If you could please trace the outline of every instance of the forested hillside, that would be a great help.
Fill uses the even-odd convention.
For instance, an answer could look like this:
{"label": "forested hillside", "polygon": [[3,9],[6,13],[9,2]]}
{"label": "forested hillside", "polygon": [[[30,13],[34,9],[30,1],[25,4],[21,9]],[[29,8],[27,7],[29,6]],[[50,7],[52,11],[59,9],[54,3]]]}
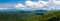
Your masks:
{"label": "forested hillside", "polygon": [[60,21],[60,11],[51,12],[47,13],[44,12],[43,14],[45,14],[43,16],[37,15],[35,14],[38,13],[33,11],[30,13],[26,13],[14,12],[0,12],[0,21]]}

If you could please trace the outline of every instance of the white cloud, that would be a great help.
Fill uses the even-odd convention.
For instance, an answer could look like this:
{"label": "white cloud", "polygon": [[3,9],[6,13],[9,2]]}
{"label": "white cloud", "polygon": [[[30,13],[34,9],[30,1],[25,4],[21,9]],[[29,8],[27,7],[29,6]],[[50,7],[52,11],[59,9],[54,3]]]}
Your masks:
{"label": "white cloud", "polygon": [[18,3],[19,4],[14,6],[18,9],[22,9],[22,10],[26,9],[26,6],[22,4]]}
{"label": "white cloud", "polygon": [[60,1],[55,0],[51,0],[50,6],[54,6],[51,8],[55,7],[53,8],[56,9],[60,8]]}
{"label": "white cloud", "polygon": [[[56,7],[60,8],[60,1],[57,1],[57,0],[50,0],[47,2],[46,1],[41,1],[41,0],[37,2],[33,2],[28,0],[28,1],[25,1],[25,5],[24,4],[19,4],[16,6],[16,8],[21,8],[21,9],[23,8],[23,9],[27,9],[30,8],[34,10],[35,9],[36,10],[36,9],[41,9],[42,8],[43,10],[51,10],[51,9],[54,10],[57,9]],[[21,7],[23,7],[21,8]]]}
{"label": "white cloud", "polygon": [[29,1],[24,2],[26,3],[26,6],[35,7],[41,8],[42,7],[48,4],[46,3],[48,2],[42,1],[35,2]]}
{"label": "white cloud", "polygon": [[0,6],[0,10],[6,10],[10,8],[1,8]]}
{"label": "white cloud", "polygon": [[0,10],[3,10],[3,8],[0,8]]}
{"label": "white cloud", "polygon": [[54,5],[60,5],[60,1],[56,0],[49,0],[49,2],[50,2]]}
{"label": "white cloud", "polygon": [[39,9],[48,10],[52,10],[59,9],[60,7],[60,0],[49,0],[48,2],[46,1],[42,1],[40,0],[36,2],[33,2],[29,0],[24,2],[26,3],[24,4],[18,3],[17,5],[8,3],[4,4],[0,4],[0,10],[12,9],[12,8],[16,9],[27,10],[41,10]]}
{"label": "white cloud", "polygon": [[14,7],[18,8],[22,8],[20,7],[28,8],[26,7],[33,9],[37,8],[41,8],[45,6],[47,3],[48,2],[42,1],[34,2],[30,1],[26,1],[25,4],[26,5],[20,4],[19,4]]}
{"label": "white cloud", "polygon": [[10,3],[12,4],[8,3],[2,3],[4,4],[0,4],[0,10],[3,10],[14,9],[14,6],[15,4]]}

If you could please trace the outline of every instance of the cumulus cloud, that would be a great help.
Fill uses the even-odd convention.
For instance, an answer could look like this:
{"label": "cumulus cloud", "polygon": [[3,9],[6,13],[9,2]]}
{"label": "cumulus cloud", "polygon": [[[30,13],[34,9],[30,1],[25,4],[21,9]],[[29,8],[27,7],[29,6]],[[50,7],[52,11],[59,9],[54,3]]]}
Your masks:
{"label": "cumulus cloud", "polygon": [[43,1],[34,2],[30,1],[26,1],[25,4],[26,2],[26,6],[35,7],[39,7],[40,8],[47,4],[47,2]]}
{"label": "cumulus cloud", "polygon": [[26,9],[26,6],[22,4],[18,3],[19,4],[14,6],[18,9],[22,9],[22,10]]}
{"label": "cumulus cloud", "polygon": [[47,4],[47,2],[43,1],[34,2],[30,1],[26,1],[25,4],[26,5],[20,4],[14,6],[17,8],[21,8],[22,7],[29,8],[33,9],[45,7],[43,6]]}
{"label": "cumulus cloud", "polygon": [[1,8],[0,6],[0,10],[7,10],[11,8]]}
{"label": "cumulus cloud", "polygon": [[15,5],[16,8],[27,9],[29,8],[33,10],[41,10],[39,9],[46,10],[54,10],[60,8],[60,1],[58,0],[50,0],[47,2],[48,1],[43,1],[39,0],[38,2],[34,2],[27,0],[29,1],[25,1],[25,5],[20,3],[21,4]]}
{"label": "cumulus cloud", "polygon": [[60,9],[60,1],[58,0],[51,0],[50,5],[51,8],[57,10],[58,10],[59,7]]}
{"label": "cumulus cloud", "polygon": [[0,10],[3,10],[14,9],[14,6],[15,4],[10,3],[12,4],[8,3],[3,3],[5,4],[0,4]]}

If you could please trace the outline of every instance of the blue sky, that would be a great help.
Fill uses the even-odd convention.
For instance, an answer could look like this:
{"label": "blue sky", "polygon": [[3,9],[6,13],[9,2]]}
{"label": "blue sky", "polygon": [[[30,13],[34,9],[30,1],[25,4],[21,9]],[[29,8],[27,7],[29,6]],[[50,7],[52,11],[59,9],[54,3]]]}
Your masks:
{"label": "blue sky", "polygon": [[[18,2],[24,4],[26,0],[18,0]],[[31,0],[32,2],[36,2],[40,0]],[[49,1],[47,0],[42,0],[45,1]]]}
{"label": "blue sky", "polygon": [[[0,0],[0,3],[23,3],[24,4],[26,0]],[[30,1],[36,2],[39,0],[32,0]],[[47,0],[42,0],[45,1],[49,1]]]}
{"label": "blue sky", "polygon": [[[26,0],[0,0],[0,3],[25,3]],[[32,0],[30,1],[36,2],[39,0]],[[45,1],[49,1],[47,0],[42,0]]]}
{"label": "blue sky", "polygon": [[[24,4],[25,4],[26,0],[0,0],[0,7],[9,7],[10,9],[10,7],[14,8],[14,5],[19,4],[17,3]],[[38,2],[40,0],[30,0],[33,2]],[[47,0],[42,0],[45,1],[49,1]]]}
{"label": "blue sky", "polygon": [[0,3],[18,3],[18,0],[0,0]]}
{"label": "blue sky", "polygon": [[[0,9],[9,9],[14,8],[19,9],[17,8],[22,9],[26,10],[25,9],[27,10],[32,9],[39,9],[42,7],[42,9],[45,9],[50,8],[48,10],[51,8],[55,9],[56,8],[60,9],[58,8],[60,8],[59,4],[60,6],[60,1],[53,0],[55,1],[51,0],[52,1],[49,0],[49,1],[48,3],[48,0],[42,0],[43,1],[36,0],[32,0],[28,1],[24,0],[0,0]],[[53,1],[52,5],[50,2]],[[24,8],[19,8],[22,7]],[[26,8],[29,7],[31,8]],[[49,6],[50,6],[50,7],[49,8]],[[33,7],[34,8],[32,8],[32,7]],[[35,7],[36,7],[37,8],[35,8]]]}

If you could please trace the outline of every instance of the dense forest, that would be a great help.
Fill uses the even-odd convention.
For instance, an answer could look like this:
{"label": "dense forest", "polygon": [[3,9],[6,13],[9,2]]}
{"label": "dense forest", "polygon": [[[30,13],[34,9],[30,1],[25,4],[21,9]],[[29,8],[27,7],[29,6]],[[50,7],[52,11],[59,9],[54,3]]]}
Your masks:
{"label": "dense forest", "polygon": [[0,12],[0,21],[60,21],[60,11],[51,12],[53,11],[49,12],[47,11],[43,12],[43,16],[42,13],[41,14],[37,14],[37,13],[38,12],[34,11],[29,12],[31,11],[27,12],[21,11],[22,12],[17,11],[15,12]]}

